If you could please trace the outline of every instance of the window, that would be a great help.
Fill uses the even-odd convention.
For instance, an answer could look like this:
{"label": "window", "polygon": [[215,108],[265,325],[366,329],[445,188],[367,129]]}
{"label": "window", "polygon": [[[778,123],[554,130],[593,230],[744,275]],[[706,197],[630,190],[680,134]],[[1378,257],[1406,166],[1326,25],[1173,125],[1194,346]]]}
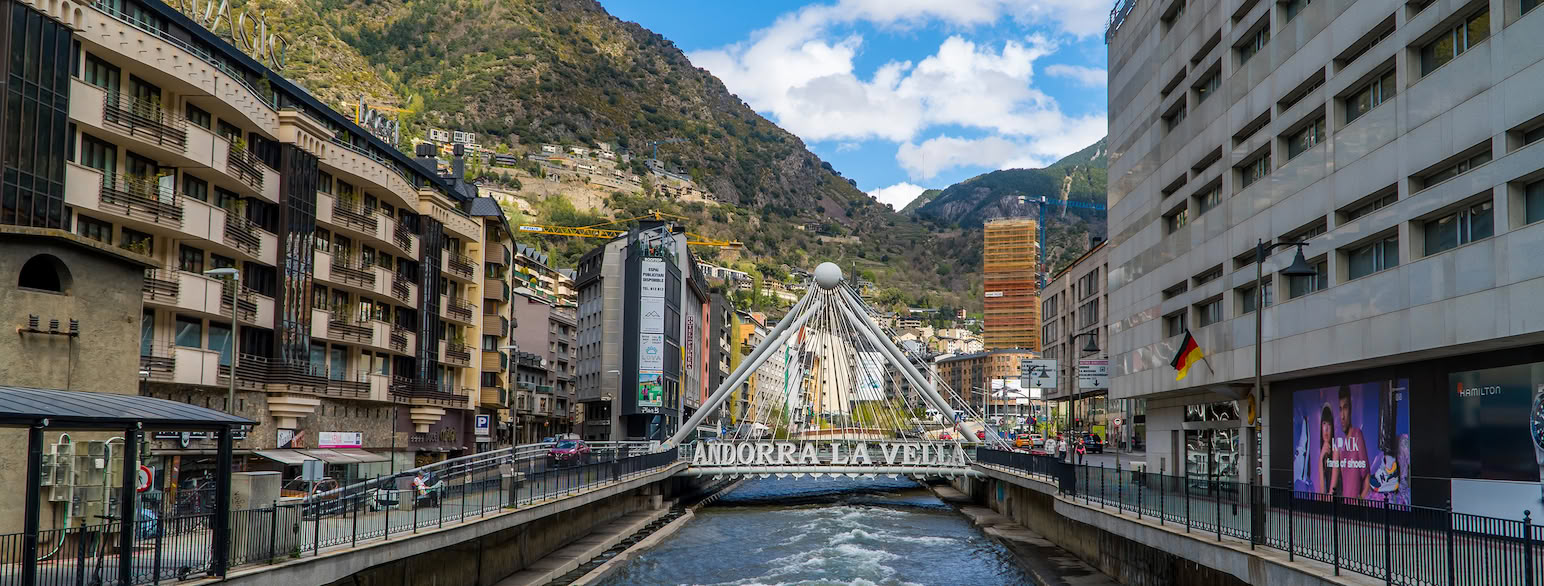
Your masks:
{"label": "window", "polygon": [[[1252,313],[1258,306],[1259,298],[1255,287],[1252,285],[1239,290],[1240,311],[1245,314]],[[1264,307],[1270,307],[1273,303],[1273,284],[1270,280],[1263,283],[1264,297]]]}
{"label": "window", "polygon": [[1247,62],[1254,56],[1262,50],[1268,45],[1270,38],[1270,31],[1268,26],[1263,26],[1260,30],[1250,35],[1243,45],[1238,48],[1239,54],[1239,64],[1241,65]]}
{"label": "window", "polygon": [[1476,240],[1487,238],[1493,235],[1493,203],[1489,199],[1480,203],[1466,206],[1454,212],[1427,222],[1423,226],[1425,256],[1436,254]]}
{"label": "window", "polygon": [[325,311],[330,309],[328,298],[328,290],[326,286],[312,284],[312,296],[311,305],[313,309]]}
{"label": "window", "polygon": [[215,322],[212,321],[209,325],[209,330],[206,348],[213,351],[220,352],[219,365],[224,366],[230,366],[230,355],[231,331],[229,325]]}
{"label": "window", "polygon": [[1078,313],[1077,327],[1081,329],[1090,327],[1097,323],[1097,318],[1099,310],[1099,299],[1095,298],[1084,304],[1079,308]]}
{"label": "window", "polygon": [[201,201],[208,201],[209,188],[209,184],[205,181],[189,174],[183,174],[183,195]]}
{"label": "window", "polygon": [[1298,16],[1305,8],[1311,4],[1311,0],[1289,0],[1285,5],[1283,9],[1284,15],[1284,22],[1289,22]]}
{"label": "window", "polygon": [[174,339],[175,345],[184,347],[201,348],[203,339],[202,330],[203,325],[200,319],[177,315],[175,322],[176,327]]}
{"label": "window", "polygon": [[1188,210],[1182,207],[1164,216],[1164,222],[1166,233],[1171,234],[1188,225]]}
{"label": "window", "polygon": [[[1257,246],[1250,246],[1248,250],[1233,257],[1235,270],[1240,270],[1246,267],[1253,265],[1257,259],[1258,255],[1258,250]],[[1263,244],[1270,246],[1271,242],[1267,241]]]}
{"label": "window", "polygon": [[121,80],[120,69],[88,53],[83,64],[82,78],[85,82],[103,89],[108,93],[110,99],[116,99],[115,94],[119,91]]}
{"label": "window", "polygon": [[1196,305],[1199,326],[1204,327],[1221,322],[1223,318],[1222,298],[1219,298]]}
{"label": "window", "polygon": [[1370,32],[1360,42],[1337,59],[1343,68],[1354,62],[1374,47],[1391,36],[1395,29],[1392,15],[1376,29]]}
{"label": "window", "polygon": [[1352,249],[1347,251],[1348,269],[1348,279],[1354,279],[1399,266],[1398,236],[1389,236]]}
{"label": "window", "polygon": [[1095,269],[1088,273],[1079,280],[1078,286],[1080,294],[1079,299],[1083,299],[1098,293],[1099,289],[1099,270]]}
{"label": "window", "polygon": [[487,351],[498,351],[498,336],[483,335],[482,338],[482,350]]}
{"label": "window", "polygon": [[1533,223],[1544,219],[1544,179],[1527,185],[1524,190],[1524,203],[1525,223]]}
{"label": "window", "polygon": [[1181,282],[1162,291],[1162,298],[1166,300],[1182,294],[1188,290],[1187,282]]}
{"label": "window", "polygon": [[1531,144],[1544,138],[1544,125],[1523,133],[1523,137],[1522,144],[1525,145]]}
{"label": "window", "polygon": [[1397,201],[1397,191],[1390,190],[1387,194],[1373,198],[1367,202],[1354,206],[1343,213],[1347,222],[1352,221],[1356,219],[1370,214]]}
{"label": "window", "polygon": [[1288,277],[1289,298],[1295,298],[1324,289],[1328,283],[1328,271],[1327,262],[1321,258],[1309,262],[1310,266],[1315,270],[1316,274],[1312,276],[1298,276]]}
{"label": "window", "polygon": [[1173,26],[1176,21],[1182,16],[1185,11],[1188,0],[1176,0],[1171,6],[1168,11],[1161,16],[1161,20],[1165,26],[1165,30]]}
{"label": "window", "polygon": [[154,250],[153,237],[149,234],[140,232],[127,228],[122,228],[122,239],[120,247],[141,254],[150,255]]}
{"label": "window", "polygon": [[1223,273],[1223,267],[1219,265],[1209,270],[1199,274],[1193,277],[1194,286],[1198,287],[1206,283],[1221,277]]}
{"label": "window", "polygon": [[1485,151],[1453,163],[1422,174],[1419,178],[1422,190],[1467,172],[1475,167],[1488,163],[1491,159],[1491,154],[1487,147]]}
{"label": "window", "polygon": [[1534,8],[1538,7],[1541,3],[1541,0],[1522,0],[1520,14],[1525,14]]}
{"label": "window", "polygon": [[1164,335],[1168,337],[1177,336],[1183,334],[1187,327],[1187,317],[1186,312],[1180,311],[1164,317]]}
{"label": "window", "polygon": [[200,249],[186,245],[181,245],[179,249],[179,270],[192,273],[202,273],[204,270],[204,251]]}
{"label": "window", "polygon": [[81,143],[81,164],[104,173],[106,181],[111,181],[117,169],[116,164],[116,146],[112,144],[95,138],[86,134],[82,134]]}
{"label": "window", "polygon": [[1426,76],[1436,69],[1452,60],[1488,37],[1490,30],[1489,10],[1487,8],[1449,29],[1436,39],[1421,48],[1421,75]]}
{"label": "window", "polygon": [[1197,215],[1205,214],[1206,212],[1219,206],[1221,202],[1221,191],[1220,186],[1214,186],[1196,197]]}
{"label": "window", "polygon": [[112,224],[95,220],[89,217],[77,215],[77,231],[81,236],[107,244],[112,244],[113,236],[113,228]]}
{"label": "window", "polygon": [[1288,141],[1288,161],[1311,149],[1325,139],[1326,121],[1321,117],[1291,135]]}
{"label": "window", "polygon": [[188,102],[185,107],[185,111],[186,119],[191,123],[206,129],[210,129],[212,124],[212,118],[210,113]]}
{"label": "window", "polygon": [[1298,242],[1305,241],[1326,233],[1327,229],[1327,218],[1321,218],[1306,226],[1282,236],[1280,241],[1285,242]]}
{"label": "window", "polygon": [[229,268],[237,266],[235,260],[215,253],[210,253],[210,264],[211,268]]}
{"label": "window", "polygon": [[1350,123],[1386,101],[1393,98],[1396,92],[1395,85],[1395,75],[1394,71],[1389,71],[1378,78],[1368,83],[1351,96],[1345,100],[1346,112],[1346,123]]}
{"label": "window", "polygon": [[1220,88],[1220,71],[1214,71],[1206,76],[1194,87],[1197,95],[1196,104],[1203,102]]}
{"label": "window", "polygon": [[1279,108],[1281,112],[1285,112],[1324,84],[1324,78],[1322,70],[1308,80],[1301,86],[1278,103]]}
{"label": "window", "polygon": [[1163,118],[1167,130],[1171,130],[1184,121],[1187,115],[1187,110],[1182,100],[1175,109],[1171,110],[1169,114],[1166,114]]}
{"label": "window", "polygon": [[1243,165],[1241,169],[1241,185],[1246,188],[1255,182],[1269,175],[1271,171],[1271,156],[1267,153]]}

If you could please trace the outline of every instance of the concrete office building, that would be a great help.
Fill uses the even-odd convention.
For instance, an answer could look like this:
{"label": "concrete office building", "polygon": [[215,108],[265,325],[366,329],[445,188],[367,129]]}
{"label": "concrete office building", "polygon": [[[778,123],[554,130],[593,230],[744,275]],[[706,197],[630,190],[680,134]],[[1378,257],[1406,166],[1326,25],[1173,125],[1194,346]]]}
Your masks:
{"label": "concrete office building", "polygon": [[[1145,399],[1109,400],[1108,378],[1101,386],[1097,377],[1079,378],[1080,361],[1094,361],[1087,366],[1095,367],[1101,362],[1107,362],[1108,329],[1107,242],[1096,238],[1091,249],[1050,279],[1042,295],[1042,328],[1043,358],[1057,360],[1058,370],[1057,387],[1046,390],[1043,397],[1049,404],[1053,417],[1052,426],[1057,429],[1073,428],[1094,433],[1119,449],[1139,449],[1145,427]],[[1099,349],[1095,352],[1086,352],[1091,341]]]}
{"label": "concrete office building", "polygon": [[[479,403],[480,364],[471,361],[487,282],[482,263],[486,234],[508,238],[503,219],[471,216],[476,188],[405,155],[228,42],[229,22],[212,32],[161,1],[136,0],[107,3],[40,3],[11,1],[0,5],[0,130],[0,161],[5,161],[0,224],[71,234],[149,267],[139,279],[123,279],[117,270],[92,270],[63,256],[76,291],[92,291],[109,281],[133,293],[138,306],[129,311],[140,332],[138,368],[141,394],[231,411],[260,423],[237,439],[237,467],[295,471],[302,460],[325,459],[339,475],[362,473],[359,463],[387,467],[385,451],[399,454],[397,467],[474,448],[472,411]],[[205,435],[157,434],[149,438],[157,492],[211,470],[214,441]],[[2,243],[7,251],[45,246],[23,230]],[[215,268],[240,271],[240,288],[205,273]],[[225,404],[234,361],[237,390],[234,405]],[[121,367],[108,352],[93,370]],[[229,327],[233,312],[241,321],[239,335]]]}
{"label": "concrete office building", "polygon": [[[1031,219],[1009,218],[988,221],[984,229],[983,271],[984,287],[984,321],[983,342],[987,350],[1018,348],[1038,351],[1040,347],[1039,314],[1037,221]],[[910,318],[915,324],[898,323],[898,328],[921,326],[921,321]]]}
{"label": "concrete office building", "polygon": [[[1540,496],[1526,413],[1533,403],[1544,327],[1536,312],[1544,292],[1544,257],[1537,253],[1544,229],[1544,72],[1544,13],[1533,0],[1328,1],[1168,0],[1120,3],[1109,34],[1110,95],[1109,251],[1111,398],[1147,398],[1148,467],[1243,481],[1259,466],[1265,483],[1324,493],[1339,474],[1303,461],[1335,444],[1365,444],[1365,452],[1344,469],[1372,469],[1390,492],[1372,492],[1372,498],[1396,500],[1515,518]],[[1264,261],[1265,291],[1256,291],[1256,242],[1307,242],[1304,253],[1316,276],[1283,278],[1294,249],[1280,247]],[[1266,383],[1257,435],[1247,426],[1255,358],[1255,308],[1265,304],[1262,369]],[[1209,358],[1177,382],[1169,363],[1187,328]],[[1509,441],[1479,441],[1480,412],[1496,414],[1483,424],[1510,430]],[[1338,494],[1364,496],[1363,482],[1341,483]],[[1497,481],[1515,482],[1530,494],[1517,498]]]}

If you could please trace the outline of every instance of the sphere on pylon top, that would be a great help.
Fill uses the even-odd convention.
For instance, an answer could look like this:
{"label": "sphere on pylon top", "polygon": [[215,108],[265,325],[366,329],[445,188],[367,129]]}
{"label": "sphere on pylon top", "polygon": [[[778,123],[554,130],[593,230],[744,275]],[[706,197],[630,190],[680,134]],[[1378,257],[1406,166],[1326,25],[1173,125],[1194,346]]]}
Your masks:
{"label": "sphere on pylon top", "polygon": [[837,287],[843,279],[843,273],[841,269],[837,264],[829,262],[825,262],[816,267],[814,274],[816,283],[821,289],[829,291]]}

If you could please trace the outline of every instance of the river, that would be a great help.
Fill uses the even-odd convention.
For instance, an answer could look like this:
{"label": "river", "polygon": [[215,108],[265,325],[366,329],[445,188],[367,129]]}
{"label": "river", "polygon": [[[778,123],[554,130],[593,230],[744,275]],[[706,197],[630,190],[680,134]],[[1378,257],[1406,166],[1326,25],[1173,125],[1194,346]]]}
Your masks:
{"label": "river", "polygon": [[607,586],[673,584],[723,585],[926,584],[998,585],[1032,583],[1007,550],[913,481],[881,479],[750,479],[712,505],[702,508],[678,533],[641,555],[605,582]]}

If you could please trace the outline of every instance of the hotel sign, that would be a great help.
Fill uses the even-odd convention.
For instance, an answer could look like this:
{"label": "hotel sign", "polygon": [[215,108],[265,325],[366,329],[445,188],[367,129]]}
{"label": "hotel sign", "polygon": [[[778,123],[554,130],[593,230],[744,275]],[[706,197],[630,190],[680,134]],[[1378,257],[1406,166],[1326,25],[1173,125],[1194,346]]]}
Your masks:
{"label": "hotel sign", "polygon": [[238,48],[264,62],[276,72],[283,72],[286,66],[289,41],[284,37],[269,31],[265,13],[255,13],[249,10],[242,11],[233,18],[228,0],[176,0],[175,6],[193,21],[218,35],[228,37]]}

